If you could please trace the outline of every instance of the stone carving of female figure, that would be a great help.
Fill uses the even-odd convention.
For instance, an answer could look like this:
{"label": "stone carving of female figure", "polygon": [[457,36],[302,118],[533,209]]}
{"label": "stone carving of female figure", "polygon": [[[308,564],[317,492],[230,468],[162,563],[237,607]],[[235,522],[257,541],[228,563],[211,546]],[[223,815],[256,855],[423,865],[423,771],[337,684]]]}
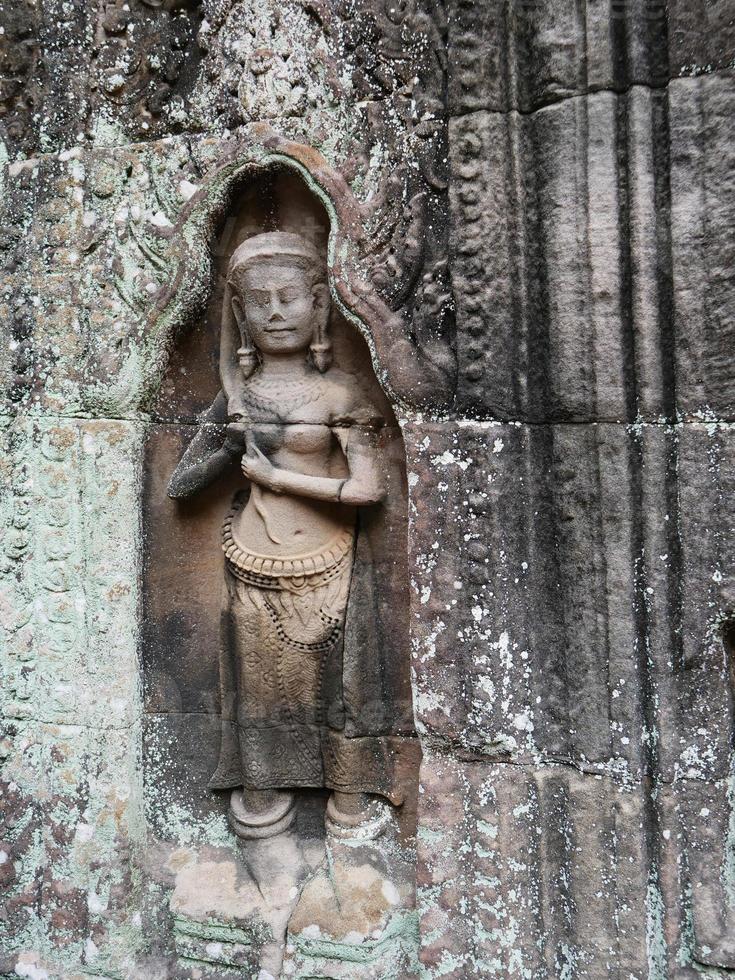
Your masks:
{"label": "stone carving of female figure", "polygon": [[386,809],[378,797],[399,804],[403,797],[398,763],[411,731],[406,664],[396,665],[379,623],[380,592],[356,542],[359,508],[380,509],[386,493],[379,442],[382,420],[353,377],[333,366],[328,332],[329,296],[324,263],[314,245],[299,235],[275,231],[254,236],[238,246],[229,263],[222,318],[220,371],[223,388],[171,478],[169,496],[186,498],[239,463],[244,479],[223,526],[225,585],[220,672],[222,739],[219,763],[209,787],[231,790],[229,820],[240,837],[269,837],[289,827],[295,816],[294,787],[329,787],[332,791],[327,813],[335,828],[379,822]]}

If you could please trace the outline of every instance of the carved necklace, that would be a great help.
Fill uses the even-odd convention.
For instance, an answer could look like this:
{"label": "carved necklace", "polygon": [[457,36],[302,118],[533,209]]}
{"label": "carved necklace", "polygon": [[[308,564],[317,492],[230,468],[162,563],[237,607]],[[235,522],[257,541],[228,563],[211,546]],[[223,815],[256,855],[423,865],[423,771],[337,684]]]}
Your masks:
{"label": "carved necklace", "polygon": [[273,405],[283,409],[284,402],[288,403],[297,401],[301,405],[310,403],[318,399],[323,392],[323,381],[321,377],[275,380],[257,376],[247,382],[242,390],[242,403],[255,407],[270,409]]}

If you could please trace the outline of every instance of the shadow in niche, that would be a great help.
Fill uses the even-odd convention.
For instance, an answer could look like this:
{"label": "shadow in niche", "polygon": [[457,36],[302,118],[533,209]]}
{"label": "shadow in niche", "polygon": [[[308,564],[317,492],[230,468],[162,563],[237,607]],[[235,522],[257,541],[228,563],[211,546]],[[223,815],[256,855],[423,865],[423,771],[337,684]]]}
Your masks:
{"label": "shadow in niche", "polygon": [[[170,853],[194,841],[198,850],[192,861],[231,861],[238,843],[225,824],[230,792],[210,792],[206,786],[217,766],[220,738],[218,674],[224,559],[221,545],[222,525],[235,493],[246,484],[237,467],[191,499],[174,501],[167,496],[168,480],[198,428],[197,417],[209,407],[220,389],[219,344],[225,280],[230,255],[242,241],[265,230],[297,232],[326,250],[329,227],[328,214],[299,177],[286,171],[270,171],[252,179],[237,193],[213,243],[213,283],[206,315],[180,338],[157,397],[146,446],[143,509],[144,554],[142,667],[144,700],[143,762],[147,825],[152,838],[168,855],[162,880],[173,886],[172,909],[179,919],[205,917],[200,895],[187,900],[189,886],[171,876]],[[379,523],[376,508],[364,508],[361,517],[363,528],[371,529],[370,556],[376,578],[401,583],[382,603],[394,608],[381,611],[405,642],[405,678],[408,685],[408,596],[405,456],[400,432],[391,408],[374,375],[366,342],[334,307],[329,323],[335,366],[352,377],[386,421],[381,440],[389,503]],[[279,870],[293,874],[292,885],[299,889],[323,857],[326,790],[299,790],[296,832],[303,867]],[[417,767],[402,773],[409,789],[398,815],[400,841],[409,845],[415,829]],[[243,862],[232,874],[247,893],[247,867],[269,848],[249,841],[241,846]],[[217,896],[212,895],[209,916],[218,915]],[[194,876],[206,888],[204,871]]]}
{"label": "shadow in niche", "polygon": [[[725,624],[722,630],[723,643],[724,647],[727,666],[729,666],[730,692],[735,710],[735,621],[730,621]],[[733,735],[733,743],[735,746],[735,729]]]}

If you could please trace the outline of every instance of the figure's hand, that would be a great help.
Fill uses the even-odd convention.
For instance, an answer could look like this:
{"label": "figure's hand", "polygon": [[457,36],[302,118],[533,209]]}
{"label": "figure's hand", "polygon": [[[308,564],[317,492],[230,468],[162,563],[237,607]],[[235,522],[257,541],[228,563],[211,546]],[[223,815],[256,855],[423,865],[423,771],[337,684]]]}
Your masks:
{"label": "figure's hand", "polygon": [[252,434],[248,432],[246,444],[246,451],[241,460],[241,468],[244,475],[252,482],[270,489],[276,492],[282,492],[277,480],[278,470],[260,450],[255,443]]}
{"label": "figure's hand", "polygon": [[241,422],[230,422],[226,428],[226,435],[223,447],[230,455],[235,456],[240,455],[243,451],[247,438],[248,428],[246,424]]}

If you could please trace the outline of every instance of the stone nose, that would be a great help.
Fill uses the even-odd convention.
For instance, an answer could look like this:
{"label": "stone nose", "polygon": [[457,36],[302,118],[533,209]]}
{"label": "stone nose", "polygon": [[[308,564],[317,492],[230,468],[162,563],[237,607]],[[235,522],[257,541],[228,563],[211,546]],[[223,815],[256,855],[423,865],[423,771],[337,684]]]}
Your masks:
{"label": "stone nose", "polygon": [[270,295],[270,307],[269,320],[283,320],[282,305],[280,298],[275,294]]}

